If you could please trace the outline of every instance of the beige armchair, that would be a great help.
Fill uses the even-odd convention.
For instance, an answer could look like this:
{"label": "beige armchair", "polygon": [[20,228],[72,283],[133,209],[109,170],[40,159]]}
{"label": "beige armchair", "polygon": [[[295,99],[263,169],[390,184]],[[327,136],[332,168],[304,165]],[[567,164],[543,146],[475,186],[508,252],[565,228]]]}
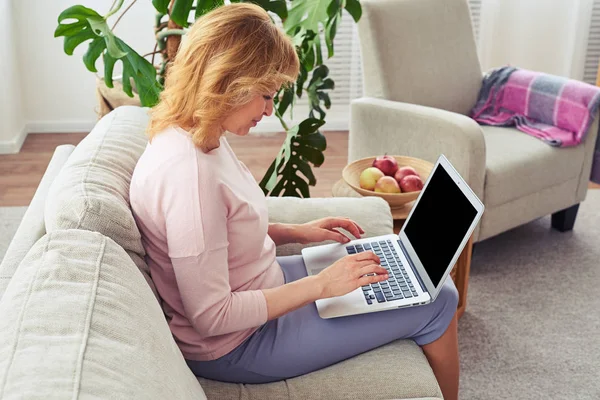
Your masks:
{"label": "beige armchair", "polygon": [[445,154],[484,203],[486,210],[474,234],[474,242],[481,241],[542,216],[552,214],[552,227],[563,231],[572,229],[579,204],[586,196],[598,126],[597,117],[582,145],[571,148],[554,148],[538,139],[511,128],[481,126],[467,116],[476,101],[483,76],[479,62],[468,7],[466,0],[362,0],[363,15],[358,24],[358,28],[362,57],[364,97],[352,102],[349,141],[349,161],[385,153],[419,157],[434,162],[441,153]]}

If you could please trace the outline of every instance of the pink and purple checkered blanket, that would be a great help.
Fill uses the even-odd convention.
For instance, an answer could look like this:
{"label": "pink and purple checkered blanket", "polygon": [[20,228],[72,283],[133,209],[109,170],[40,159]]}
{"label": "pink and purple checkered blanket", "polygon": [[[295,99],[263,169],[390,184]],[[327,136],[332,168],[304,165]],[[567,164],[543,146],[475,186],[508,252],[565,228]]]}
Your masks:
{"label": "pink and purple checkered blanket", "polygon": [[[578,81],[552,75],[511,67],[502,67],[489,72],[484,78],[477,102],[469,115],[480,124],[500,126],[512,126],[521,131],[538,138],[552,146],[565,147],[579,145],[584,138],[600,106],[600,88]],[[596,141],[591,177],[592,182],[600,183],[600,136]]]}

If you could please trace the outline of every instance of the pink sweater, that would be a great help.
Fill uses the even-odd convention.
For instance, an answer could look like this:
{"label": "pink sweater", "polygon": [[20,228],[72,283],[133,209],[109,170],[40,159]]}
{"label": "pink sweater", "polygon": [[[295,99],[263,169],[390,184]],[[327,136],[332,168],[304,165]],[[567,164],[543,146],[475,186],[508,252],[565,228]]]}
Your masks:
{"label": "pink sweater", "polygon": [[195,147],[188,133],[178,128],[171,128],[156,136],[148,145],[135,168],[130,187],[130,200],[133,213],[141,233],[152,278],[161,297],[170,328],[185,358],[193,360],[212,360],[227,354],[239,345],[267,320],[266,301],[261,289],[276,287],[284,284],[283,274],[275,256],[275,244],[268,235],[268,217],[265,196],[246,166],[237,159],[225,138],[221,138],[220,147],[205,153]]}

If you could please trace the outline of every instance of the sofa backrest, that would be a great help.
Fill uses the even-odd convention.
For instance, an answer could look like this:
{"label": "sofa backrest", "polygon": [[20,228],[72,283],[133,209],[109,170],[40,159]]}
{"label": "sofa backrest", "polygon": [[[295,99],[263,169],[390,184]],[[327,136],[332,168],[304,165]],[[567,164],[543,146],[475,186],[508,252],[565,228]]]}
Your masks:
{"label": "sofa backrest", "polygon": [[129,205],[129,186],[134,169],[147,144],[145,132],[148,121],[147,109],[133,106],[124,106],[116,109],[102,118],[88,135],[78,144],[49,189],[44,212],[46,232],[68,229],[81,229],[98,232],[110,238],[123,247],[138,267],[155,293],[154,285],[150,277],[148,267],[143,258],[145,254],[139,231]]}

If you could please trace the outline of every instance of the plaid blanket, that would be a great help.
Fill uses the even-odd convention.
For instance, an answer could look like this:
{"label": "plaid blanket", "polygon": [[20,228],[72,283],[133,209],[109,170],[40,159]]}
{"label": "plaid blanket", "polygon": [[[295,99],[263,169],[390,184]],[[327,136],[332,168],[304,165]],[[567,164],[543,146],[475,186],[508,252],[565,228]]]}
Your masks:
{"label": "plaid blanket", "polygon": [[[480,124],[499,126],[512,126],[521,131],[538,138],[552,146],[565,147],[579,145],[584,138],[600,105],[600,88],[578,81],[547,74],[511,67],[502,67],[489,72],[484,78],[477,102],[469,115]],[[596,140],[591,180],[600,184],[600,137]]]}

